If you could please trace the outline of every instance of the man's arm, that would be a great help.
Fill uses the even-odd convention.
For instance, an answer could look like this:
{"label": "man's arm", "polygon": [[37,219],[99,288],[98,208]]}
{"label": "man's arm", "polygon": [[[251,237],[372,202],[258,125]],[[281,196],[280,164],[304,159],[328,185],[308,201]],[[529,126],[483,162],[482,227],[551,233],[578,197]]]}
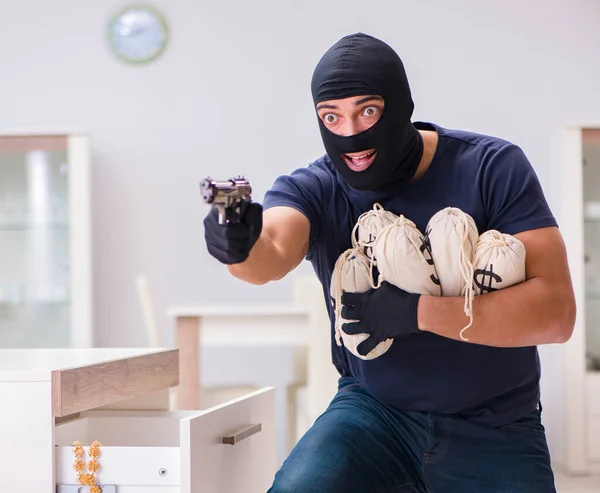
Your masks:
{"label": "man's arm", "polygon": [[[473,325],[464,333],[471,343],[501,347],[518,347],[567,342],[571,336],[576,316],[576,307],[564,242],[557,227],[549,227],[514,234],[526,247],[526,281],[518,285],[474,297],[473,303]],[[421,296],[418,306],[418,325],[420,329],[460,341],[460,330],[469,323],[464,313],[464,297],[445,297]]]}
{"label": "man's arm", "polygon": [[230,272],[235,277],[252,284],[261,285],[270,281],[279,280],[296,268],[307,254],[309,242],[310,224],[305,215],[293,208],[289,207],[277,206],[263,212],[263,225],[261,235],[254,245],[248,257],[244,262],[227,266]]}

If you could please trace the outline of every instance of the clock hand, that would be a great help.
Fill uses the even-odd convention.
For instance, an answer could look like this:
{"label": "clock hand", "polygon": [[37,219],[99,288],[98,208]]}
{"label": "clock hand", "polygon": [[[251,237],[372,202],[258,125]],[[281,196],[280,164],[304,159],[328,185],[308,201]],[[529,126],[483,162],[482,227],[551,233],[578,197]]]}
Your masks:
{"label": "clock hand", "polygon": [[138,27],[136,28],[127,28],[121,29],[120,33],[124,36],[134,36],[138,35],[144,31],[144,27]]}

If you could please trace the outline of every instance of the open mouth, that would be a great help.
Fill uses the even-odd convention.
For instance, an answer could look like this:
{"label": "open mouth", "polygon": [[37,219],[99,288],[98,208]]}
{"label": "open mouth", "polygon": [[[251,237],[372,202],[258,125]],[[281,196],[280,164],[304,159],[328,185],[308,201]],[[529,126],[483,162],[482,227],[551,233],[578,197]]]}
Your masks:
{"label": "open mouth", "polygon": [[373,162],[377,154],[376,150],[371,150],[358,153],[351,153],[342,155],[343,158],[346,164],[351,170],[359,172],[365,170],[369,168]]}

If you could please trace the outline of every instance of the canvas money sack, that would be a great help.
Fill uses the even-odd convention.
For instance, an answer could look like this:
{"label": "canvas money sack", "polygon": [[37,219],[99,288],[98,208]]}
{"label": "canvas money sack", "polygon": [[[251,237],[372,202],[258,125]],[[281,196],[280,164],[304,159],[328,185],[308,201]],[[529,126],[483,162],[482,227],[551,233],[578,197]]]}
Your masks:
{"label": "canvas money sack", "polygon": [[373,245],[379,233],[386,227],[392,224],[397,217],[394,213],[385,210],[379,203],[375,203],[372,209],[362,214],[359,217],[352,231],[352,243],[353,247],[360,247],[369,259],[373,257],[372,253]]}
{"label": "canvas money sack", "polygon": [[413,222],[400,214],[393,223],[382,230],[377,237],[373,246],[373,253],[379,273],[378,279],[375,287],[379,287],[382,281],[386,281],[410,293],[426,294],[437,296],[442,295],[435,265],[429,251],[429,246],[426,239]]}
{"label": "canvas money sack", "polygon": [[479,236],[476,224],[470,215],[455,207],[448,207],[436,213],[430,220],[427,226],[425,236],[429,246],[440,284],[442,296],[465,296],[464,313],[469,318],[469,322],[460,332],[461,339],[468,340],[464,335],[465,331],[471,326],[473,321],[472,304],[474,295],[473,284],[474,268],[472,262],[473,255]]}
{"label": "canvas money sack", "polygon": [[362,246],[356,246],[340,254],[333,271],[330,288],[330,295],[333,301],[335,314],[335,335],[336,341],[339,346],[343,345],[354,355],[364,360],[373,359],[383,354],[388,350],[392,343],[391,339],[379,343],[374,349],[364,356],[358,353],[357,346],[369,337],[369,334],[362,334],[348,335],[342,329],[342,324],[353,321],[343,319],[341,315],[342,306],[341,297],[343,292],[362,293],[367,291],[373,287],[371,271],[371,260],[364,254]]}
{"label": "canvas money sack", "polygon": [[480,236],[476,245],[473,260],[474,273],[473,278],[475,295],[481,295],[518,284],[526,280],[526,250],[524,244],[512,235],[502,233],[496,230],[490,230],[485,232]]}

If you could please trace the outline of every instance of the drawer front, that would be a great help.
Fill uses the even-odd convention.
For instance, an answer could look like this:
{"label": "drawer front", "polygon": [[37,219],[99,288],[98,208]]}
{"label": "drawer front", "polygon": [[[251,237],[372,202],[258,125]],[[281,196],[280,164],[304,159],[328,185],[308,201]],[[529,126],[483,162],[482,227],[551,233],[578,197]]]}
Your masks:
{"label": "drawer front", "polygon": [[264,493],[271,487],[276,470],[275,395],[274,388],[267,388],[183,419],[180,424],[181,448],[181,483],[182,493]]}

